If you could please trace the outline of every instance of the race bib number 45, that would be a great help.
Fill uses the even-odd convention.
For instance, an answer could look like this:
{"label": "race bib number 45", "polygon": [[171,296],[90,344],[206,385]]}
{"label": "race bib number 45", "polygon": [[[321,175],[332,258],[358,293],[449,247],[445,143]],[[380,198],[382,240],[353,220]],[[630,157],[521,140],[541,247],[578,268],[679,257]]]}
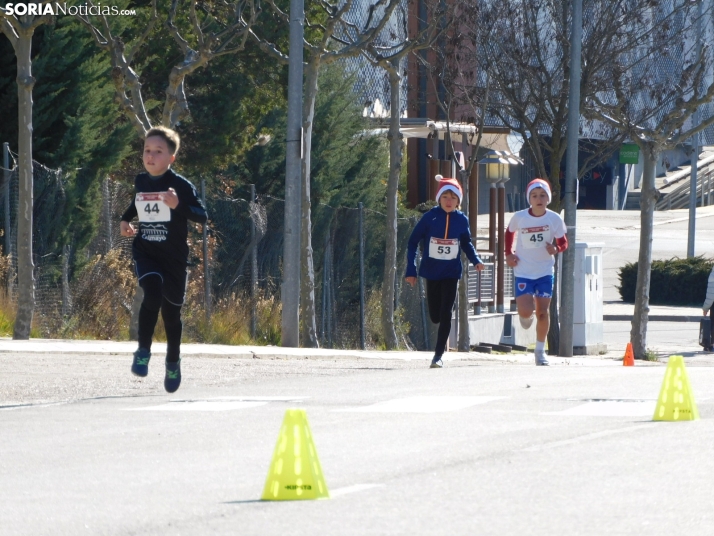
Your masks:
{"label": "race bib number 45", "polygon": [[524,248],[538,248],[545,247],[547,244],[552,242],[552,237],[549,225],[536,227],[524,228],[520,230],[521,238],[521,243]]}
{"label": "race bib number 45", "polygon": [[459,246],[458,239],[445,239],[431,238],[429,245],[429,257],[441,260],[449,260],[456,259],[459,251]]}
{"label": "race bib number 45", "polygon": [[138,214],[139,222],[166,222],[171,220],[171,210],[160,198],[160,193],[136,193],[135,203]]}

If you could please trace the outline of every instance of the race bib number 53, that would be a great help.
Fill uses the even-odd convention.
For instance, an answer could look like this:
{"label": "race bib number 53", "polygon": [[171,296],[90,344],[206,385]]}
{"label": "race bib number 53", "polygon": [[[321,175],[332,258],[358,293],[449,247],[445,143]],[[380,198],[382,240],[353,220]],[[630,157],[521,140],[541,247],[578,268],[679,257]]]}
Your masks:
{"label": "race bib number 53", "polygon": [[458,239],[445,239],[431,238],[429,245],[429,257],[441,260],[449,260],[456,259],[458,254],[459,248]]}
{"label": "race bib number 53", "polygon": [[136,193],[135,203],[140,222],[166,222],[171,220],[171,210],[160,198],[160,193]]}
{"label": "race bib number 53", "polygon": [[547,244],[552,242],[552,237],[549,225],[536,227],[526,228],[521,229],[521,242],[522,246],[529,249],[545,247]]}

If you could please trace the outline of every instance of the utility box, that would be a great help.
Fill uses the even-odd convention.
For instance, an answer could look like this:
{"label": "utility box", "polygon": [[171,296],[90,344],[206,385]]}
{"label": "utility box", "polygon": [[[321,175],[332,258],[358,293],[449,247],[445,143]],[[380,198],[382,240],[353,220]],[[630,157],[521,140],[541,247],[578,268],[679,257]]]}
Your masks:
{"label": "utility box", "polygon": [[607,345],[603,342],[604,336],[603,331],[603,243],[576,243],[575,247],[573,333],[573,355],[596,355],[607,351]]}

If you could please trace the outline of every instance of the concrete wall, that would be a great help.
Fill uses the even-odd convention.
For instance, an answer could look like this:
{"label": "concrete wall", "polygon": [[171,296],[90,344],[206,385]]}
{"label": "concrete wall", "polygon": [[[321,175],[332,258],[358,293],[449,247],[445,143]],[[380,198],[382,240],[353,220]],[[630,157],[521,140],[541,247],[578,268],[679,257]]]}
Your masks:
{"label": "concrete wall", "polygon": [[524,346],[535,345],[535,329],[523,330],[518,319],[517,313],[513,312],[509,312],[504,314],[492,313],[493,314],[469,315],[469,331],[471,344],[477,344],[480,342],[495,344],[514,344]]}

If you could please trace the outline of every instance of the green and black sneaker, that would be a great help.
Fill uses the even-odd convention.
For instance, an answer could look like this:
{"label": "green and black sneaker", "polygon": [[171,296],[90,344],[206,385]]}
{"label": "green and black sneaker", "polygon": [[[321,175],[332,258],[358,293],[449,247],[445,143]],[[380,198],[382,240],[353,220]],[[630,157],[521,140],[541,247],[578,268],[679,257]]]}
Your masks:
{"label": "green and black sneaker", "polygon": [[430,366],[430,368],[442,368],[443,366],[443,362],[441,356],[437,356],[435,355],[432,360]]}
{"label": "green and black sneaker", "polygon": [[131,368],[131,372],[135,375],[141,377],[146,377],[148,374],[148,366],[151,355],[150,351],[145,348],[139,348],[133,353],[134,357],[133,362]]}
{"label": "green and black sneaker", "polygon": [[178,390],[181,383],[180,359],[176,362],[170,362],[166,361],[166,371],[164,383],[165,389],[168,393],[172,393]]}

